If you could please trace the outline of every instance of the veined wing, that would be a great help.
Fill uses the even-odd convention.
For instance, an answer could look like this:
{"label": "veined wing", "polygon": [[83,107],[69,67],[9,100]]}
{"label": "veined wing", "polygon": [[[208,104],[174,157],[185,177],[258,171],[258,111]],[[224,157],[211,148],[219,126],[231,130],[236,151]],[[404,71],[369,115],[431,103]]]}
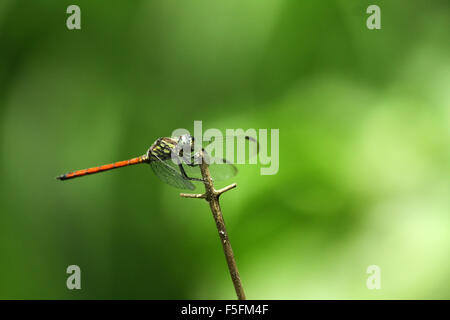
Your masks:
{"label": "veined wing", "polygon": [[194,184],[190,181],[184,178],[181,174],[177,165],[170,159],[166,160],[162,160],[157,157],[158,160],[151,161],[150,164],[151,167],[156,176],[162,181],[174,187],[181,189],[187,189],[194,190],[195,188]]}
{"label": "veined wing", "polygon": [[[257,139],[252,137],[243,135],[236,135],[232,136],[225,136],[213,137],[208,140],[203,139],[201,144],[203,149],[211,156],[221,159],[226,156],[228,163],[256,163],[256,156],[259,152],[259,145]],[[196,146],[197,149],[200,146]]]}
{"label": "veined wing", "polygon": [[[225,159],[211,158],[209,161],[209,169],[212,177],[214,181],[223,181],[233,177],[238,173],[238,169],[232,164]],[[200,169],[199,164],[193,167],[183,164],[186,174],[190,177],[198,178],[202,178]]]}
{"label": "veined wing", "polygon": [[214,181],[223,181],[229,179],[233,177],[238,174],[238,169],[234,165],[230,163],[225,159],[220,159],[214,158],[209,167],[211,174],[212,177]]}

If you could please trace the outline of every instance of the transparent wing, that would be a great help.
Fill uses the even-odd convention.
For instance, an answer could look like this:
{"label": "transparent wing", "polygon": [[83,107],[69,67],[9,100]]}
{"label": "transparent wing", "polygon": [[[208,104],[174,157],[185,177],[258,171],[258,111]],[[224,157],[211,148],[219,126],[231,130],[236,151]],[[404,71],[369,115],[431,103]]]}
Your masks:
{"label": "transparent wing", "polygon": [[256,156],[259,152],[259,145],[257,140],[253,137],[242,135],[235,135],[233,136],[223,136],[213,137],[210,139],[203,139],[201,144],[203,149],[211,156],[219,159],[226,158],[228,163],[252,163],[256,160]]}
{"label": "transparent wing", "polygon": [[[214,181],[223,181],[233,177],[238,173],[238,169],[234,165],[230,163],[225,159],[213,158],[209,158],[209,167],[211,175]],[[186,173],[189,177],[198,178],[202,178],[200,168],[198,165],[192,167],[185,164],[183,164]]]}
{"label": "transparent wing", "polygon": [[170,159],[168,160],[163,160],[151,161],[150,164],[151,167],[156,176],[162,181],[174,187],[181,189],[187,189],[194,190],[195,188],[194,184],[191,181],[184,179],[179,170],[178,166]]}
{"label": "transparent wing", "polygon": [[214,181],[223,181],[229,179],[233,177],[238,173],[238,169],[234,165],[230,163],[225,159],[213,158],[211,162],[210,163],[209,167],[211,174],[212,177]]}

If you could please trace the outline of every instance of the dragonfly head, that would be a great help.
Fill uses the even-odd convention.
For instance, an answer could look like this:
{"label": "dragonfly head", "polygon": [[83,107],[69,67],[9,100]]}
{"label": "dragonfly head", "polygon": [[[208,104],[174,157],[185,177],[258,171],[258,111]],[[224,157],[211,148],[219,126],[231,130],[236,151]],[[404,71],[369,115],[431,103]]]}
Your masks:
{"label": "dragonfly head", "polygon": [[179,137],[177,144],[177,148],[178,152],[186,151],[190,150],[191,152],[194,151],[194,137],[188,134],[184,134]]}
{"label": "dragonfly head", "polygon": [[187,134],[186,134],[179,136],[178,145],[179,145],[184,148],[185,147],[189,147],[193,148],[194,143],[194,139],[191,135]]}

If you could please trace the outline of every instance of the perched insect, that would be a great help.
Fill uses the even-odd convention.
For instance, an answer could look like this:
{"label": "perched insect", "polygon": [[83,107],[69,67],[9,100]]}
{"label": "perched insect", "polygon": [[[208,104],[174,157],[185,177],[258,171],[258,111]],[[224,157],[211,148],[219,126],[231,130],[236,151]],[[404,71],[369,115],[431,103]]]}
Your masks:
{"label": "perched insect", "polygon": [[[180,189],[195,189],[194,181],[202,181],[198,168],[199,162],[199,153],[195,151],[194,137],[186,134],[177,138],[163,137],[156,140],[144,155],[127,160],[76,171],[64,174],[57,177],[60,180],[66,180],[136,164],[150,164],[153,171],[163,182]],[[217,181],[228,179],[236,175],[238,170],[235,166],[225,159],[212,158],[207,155],[210,165],[210,169],[213,179]],[[248,136],[244,136],[245,140],[258,145],[254,138]]]}

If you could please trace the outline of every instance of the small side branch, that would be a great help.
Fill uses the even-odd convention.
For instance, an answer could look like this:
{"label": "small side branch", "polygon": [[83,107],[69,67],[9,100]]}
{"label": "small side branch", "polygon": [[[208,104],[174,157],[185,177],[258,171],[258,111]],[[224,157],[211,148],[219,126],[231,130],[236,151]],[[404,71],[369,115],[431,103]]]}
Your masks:
{"label": "small side branch", "polygon": [[228,236],[219,201],[220,195],[227,191],[236,188],[236,184],[234,183],[228,186],[215,191],[208,165],[202,156],[200,168],[205,188],[205,193],[201,194],[191,194],[181,193],[180,196],[187,198],[206,199],[208,202],[215,221],[226,259],[228,267],[236,293],[238,300],[245,300],[246,298],[242,285],[232,248]]}
{"label": "small side branch", "polygon": [[216,191],[217,195],[218,196],[219,196],[223,193],[232,189],[236,188],[236,183],[234,183],[228,186],[223,188]]}
{"label": "small side branch", "polygon": [[[186,198],[207,199],[207,195],[206,193],[200,194],[194,194],[184,193],[180,193],[180,196]],[[214,190],[214,194],[215,194],[218,196],[225,192],[235,188],[237,187],[236,183],[233,183],[233,184],[218,190]]]}
{"label": "small side branch", "polygon": [[204,194],[192,194],[184,193],[180,193],[180,196],[186,198],[190,198],[205,199],[206,197],[206,195]]}

